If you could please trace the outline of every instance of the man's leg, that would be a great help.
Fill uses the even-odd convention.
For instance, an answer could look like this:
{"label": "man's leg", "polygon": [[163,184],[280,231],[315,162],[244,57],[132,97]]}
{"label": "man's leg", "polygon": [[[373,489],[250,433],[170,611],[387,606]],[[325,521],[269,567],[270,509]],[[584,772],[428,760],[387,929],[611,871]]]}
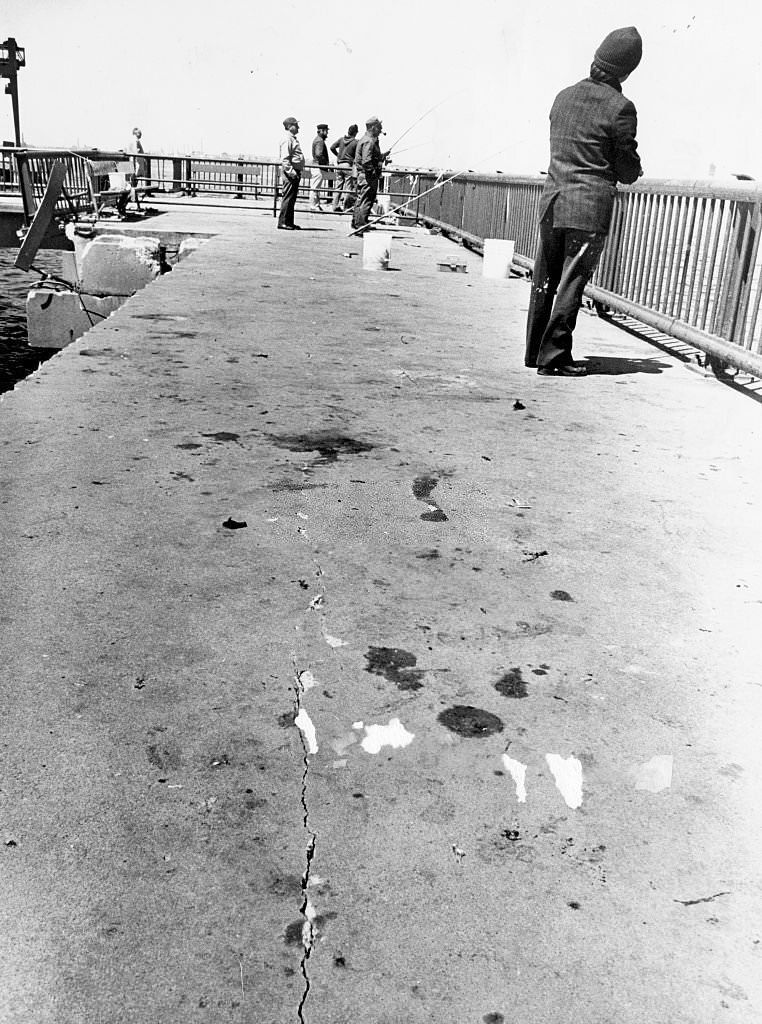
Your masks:
{"label": "man's leg", "polygon": [[543,336],[537,359],[538,367],[553,369],[573,364],[572,354],[573,334],[582,300],[584,289],[592,276],[607,238],[604,234],[568,229],[564,233],[564,251],[563,268],[551,316]]}
{"label": "man's leg", "polygon": [[345,188],[345,196],[343,206],[344,212],[349,212],[353,210],[356,201],[357,189],[357,178],[352,170],[350,171]]}
{"label": "man's leg", "polygon": [[299,175],[293,179],[283,176],[282,181],[282,186],[283,190],[278,223],[278,227],[294,227],[294,211],[300,179]]}
{"label": "man's leg", "polygon": [[322,180],[322,170],[318,167],[314,167],[311,173],[309,204],[311,211],[321,210],[319,190]]}
{"label": "man's leg", "polygon": [[525,367],[536,367],[541,344],[550,318],[557,287],[562,274],[564,251],[563,231],[554,231],[552,224],[552,212],[540,224],[540,238],[534,264],[527,321],[525,360]]}
{"label": "man's leg", "polygon": [[332,212],[340,212],[341,200],[345,187],[348,174],[348,170],[338,165],[335,171],[334,189],[332,207]]}
{"label": "man's leg", "polygon": [[353,220],[353,228],[357,229],[364,228],[367,226],[370,213],[376,198],[378,184],[376,180],[369,181],[364,174],[358,177],[359,195],[354,207]]}

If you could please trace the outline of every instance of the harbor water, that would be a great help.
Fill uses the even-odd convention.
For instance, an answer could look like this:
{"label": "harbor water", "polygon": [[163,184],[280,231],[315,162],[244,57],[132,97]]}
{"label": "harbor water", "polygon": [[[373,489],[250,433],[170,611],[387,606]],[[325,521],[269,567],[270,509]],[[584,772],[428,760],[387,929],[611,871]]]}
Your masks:
{"label": "harbor water", "polygon": [[[18,270],[13,265],[16,254],[16,249],[0,247],[0,393],[10,390],[21,380],[36,370],[41,363],[56,353],[56,349],[30,348],[27,343],[26,310],[25,306],[27,292],[37,279],[37,275]],[[60,254],[53,250],[38,252],[35,263],[40,269],[50,274],[61,274]]]}

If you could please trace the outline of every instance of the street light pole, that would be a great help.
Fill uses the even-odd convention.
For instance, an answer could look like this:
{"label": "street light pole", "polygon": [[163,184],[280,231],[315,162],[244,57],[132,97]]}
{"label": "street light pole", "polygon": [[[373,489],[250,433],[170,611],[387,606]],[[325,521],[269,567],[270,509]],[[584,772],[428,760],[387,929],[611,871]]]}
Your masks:
{"label": "street light pole", "polygon": [[18,47],[15,38],[10,37],[0,45],[0,76],[9,80],[5,87],[5,93],[11,95],[14,121],[15,143],[17,147],[21,147],[21,137],[17,77],[18,69],[25,66],[25,52],[23,48]]}

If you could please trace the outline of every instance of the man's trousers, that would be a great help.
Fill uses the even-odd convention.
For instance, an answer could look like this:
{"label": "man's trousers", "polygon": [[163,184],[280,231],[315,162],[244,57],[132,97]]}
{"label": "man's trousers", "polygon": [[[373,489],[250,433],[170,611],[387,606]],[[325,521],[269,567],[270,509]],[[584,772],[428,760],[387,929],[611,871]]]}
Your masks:
{"label": "man's trousers", "polygon": [[585,288],[592,276],[605,244],[606,234],[568,228],[553,228],[551,208],[540,224],[540,240],[535,261],[527,323],[525,366],[550,368],[571,364],[573,335]]}
{"label": "man's trousers", "polygon": [[354,172],[350,164],[339,164],[335,171],[334,190],[332,208],[333,212],[339,212],[341,209],[348,210],[354,205],[355,189],[355,180],[353,176]]}
{"label": "man's trousers", "polygon": [[299,186],[301,179],[301,175],[297,174],[293,179],[282,175],[282,195],[278,223],[279,227],[294,227],[294,212]]}
{"label": "man's trousers", "polygon": [[362,170],[357,177],[358,197],[353,208],[352,228],[356,229],[365,227],[368,223],[369,216],[376,199],[378,189],[379,179],[375,176],[368,178]]}

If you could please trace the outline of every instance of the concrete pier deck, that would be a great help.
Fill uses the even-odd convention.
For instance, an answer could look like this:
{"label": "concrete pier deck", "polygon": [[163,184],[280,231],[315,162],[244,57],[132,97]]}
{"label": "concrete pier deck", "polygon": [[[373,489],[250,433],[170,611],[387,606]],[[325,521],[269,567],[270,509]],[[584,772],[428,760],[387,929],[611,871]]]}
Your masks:
{"label": "concrete pier deck", "polygon": [[[583,380],[542,378],[522,366],[527,281],[482,279],[480,258],[418,228],[394,231],[391,272],[368,273],[344,220],[301,214],[302,232],[279,232],[268,213],[171,209],[139,227],[212,235],[200,249],[0,401],[2,772],[0,780],[0,1021],[54,1024],[312,1024],[747,1023],[762,1018],[760,898],[760,416],[760,404],[684,368],[676,358],[595,317],[581,315],[574,354],[596,370]],[[452,259],[469,264],[467,275],[436,269]]]}

